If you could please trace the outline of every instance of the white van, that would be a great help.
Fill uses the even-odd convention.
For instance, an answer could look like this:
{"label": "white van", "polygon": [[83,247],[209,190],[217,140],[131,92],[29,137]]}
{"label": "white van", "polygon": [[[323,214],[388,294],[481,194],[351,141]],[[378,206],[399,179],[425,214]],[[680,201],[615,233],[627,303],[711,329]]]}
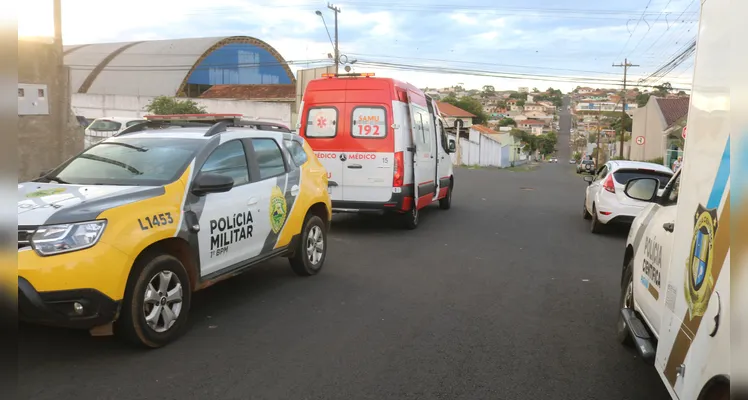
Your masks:
{"label": "white van", "polygon": [[731,12],[730,0],[711,0],[701,3],[701,16],[683,165],[667,184],[662,194],[658,195],[659,180],[647,177],[634,179],[628,182],[624,191],[631,198],[650,202],[634,220],[627,240],[622,272],[618,337],[623,343],[632,343],[643,359],[653,363],[673,399],[686,400],[729,399],[731,386],[731,361],[746,363],[732,352],[730,339],[738,331],[731,324],[731,293],[745,291],[745,283],[731,288],[730,235],[739,232],[732,240],[746,240],[745,227],[731,227],[730,208],[731,175],[730,160],[731,115],[730,90],[734,89],[730,72],[731,47],[723,45],[731,40],[730,22],[733,15],[746,15],[746,3],[742,1],[742,13]]}
{"label": "white van", "polygon": [[372,74],[328,74],[324,78],[309,81],[301,104],[299,134],[306,139],[328,172],[329,189],[334,212],[392,212],[400,215],[406,228],[413,229],[418,226],[420,209],[438,201],[442,209],[450,209],[454,180],[453,168],[449,154],[455,150],[455,142],[447,138],[443,120],[434,101],[413,85],[388,78],[374,78]]}
{"label": "white van", "polygon": [[146,120],[142,118],[116,117],[104,117],[96,119],[89,125],[85,128],[84,139],[84,147],[87,148],[107,138],[114,136],[125,129],[135,124],[145,122]]}

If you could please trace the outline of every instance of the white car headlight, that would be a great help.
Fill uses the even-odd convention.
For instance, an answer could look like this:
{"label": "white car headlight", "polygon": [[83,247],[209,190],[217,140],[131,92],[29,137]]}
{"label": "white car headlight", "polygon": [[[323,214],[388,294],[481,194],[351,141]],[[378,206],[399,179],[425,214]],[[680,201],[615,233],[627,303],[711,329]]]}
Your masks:
{"label": "white car headlight", "polygon": [[106,225],[106,220],[91,221],[79,223],[43,226],[38,228],[33,235],[31,241],[32,245],[36,252],[43,256],[59,254],[84,249],[94,246],[99,240]]}

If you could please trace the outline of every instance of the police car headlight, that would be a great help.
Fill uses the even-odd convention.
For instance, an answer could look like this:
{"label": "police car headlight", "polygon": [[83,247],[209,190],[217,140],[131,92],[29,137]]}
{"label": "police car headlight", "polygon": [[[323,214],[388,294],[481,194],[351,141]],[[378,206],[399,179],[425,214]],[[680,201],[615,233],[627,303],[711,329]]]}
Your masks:
{"label": "police car headlight", "polygon": [[32,237],[31,242],[33,247],[38,254],[45,256],[64,253],[84,249],[94,246],[99,240],[106,225],[106,220],[101,220],[79,223],[44,226],[37,229]]}

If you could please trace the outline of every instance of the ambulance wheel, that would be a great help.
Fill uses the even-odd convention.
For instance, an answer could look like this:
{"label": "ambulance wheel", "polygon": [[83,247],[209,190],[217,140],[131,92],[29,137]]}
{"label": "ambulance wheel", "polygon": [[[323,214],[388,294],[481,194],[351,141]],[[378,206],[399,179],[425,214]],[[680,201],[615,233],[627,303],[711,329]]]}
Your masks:
{"label": "ambulance wheel", "polygon": [[405,228],[409,230],[413,230],[417,228],[419,223],[419,211],[414,203],[412,209],[400,215],[402,219],[403,224]]}
{"label": "ambulance wheel", "polygon": [[159,348],[176,339],[185,329],[191,302],[191,292],[190,280],[184,265],[175,257],[162,253],[143,255],[141,260],[136,261],[133,272],[129,280],[119,317],[114,326],[115,334],[129,343],[150,348]]}
{"label": "ambulance wheel", "polygon": [[451,208],[452,193],[452,186],[453,186],[450,182],[450,185],[447,191],[447,193],[445,197],[439,200],[439,205],[440,209],[445,210],[447,210]]}
{"label": "ambulance wheel", "polygon": [[618,315],[618,320],[616,328],[617,332],[617,338],[619,342],[627,346],[632,344],[633,342],[630,336],[628,328],[622,316],[620,311],[625,308],[633,309],[633,256],[625,268],[619,304]]}
{"label": "ambulance wheel", "polygon": [[305,219],[302,232],[301,237],[292,257],[289,260],[292,270],[299,276],[311,276],[316,274],[322,269],[326,256],[327,246],[325,224],[319,216],[309,214]]}

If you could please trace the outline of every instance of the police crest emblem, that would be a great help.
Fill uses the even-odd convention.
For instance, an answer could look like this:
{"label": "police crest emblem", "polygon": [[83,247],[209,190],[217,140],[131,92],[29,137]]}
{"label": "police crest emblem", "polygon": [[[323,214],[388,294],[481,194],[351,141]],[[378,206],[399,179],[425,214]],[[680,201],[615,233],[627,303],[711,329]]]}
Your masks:
{"label": "police crest emblem", "polygon": [[685,294],[688,305],[690,319],[704,315],[714,284],[712,273],[714,238],[718,225],[716,209],[709,209],[699,204],[694,217],[695,221],[691,245],[686,267],[685,288]]}

